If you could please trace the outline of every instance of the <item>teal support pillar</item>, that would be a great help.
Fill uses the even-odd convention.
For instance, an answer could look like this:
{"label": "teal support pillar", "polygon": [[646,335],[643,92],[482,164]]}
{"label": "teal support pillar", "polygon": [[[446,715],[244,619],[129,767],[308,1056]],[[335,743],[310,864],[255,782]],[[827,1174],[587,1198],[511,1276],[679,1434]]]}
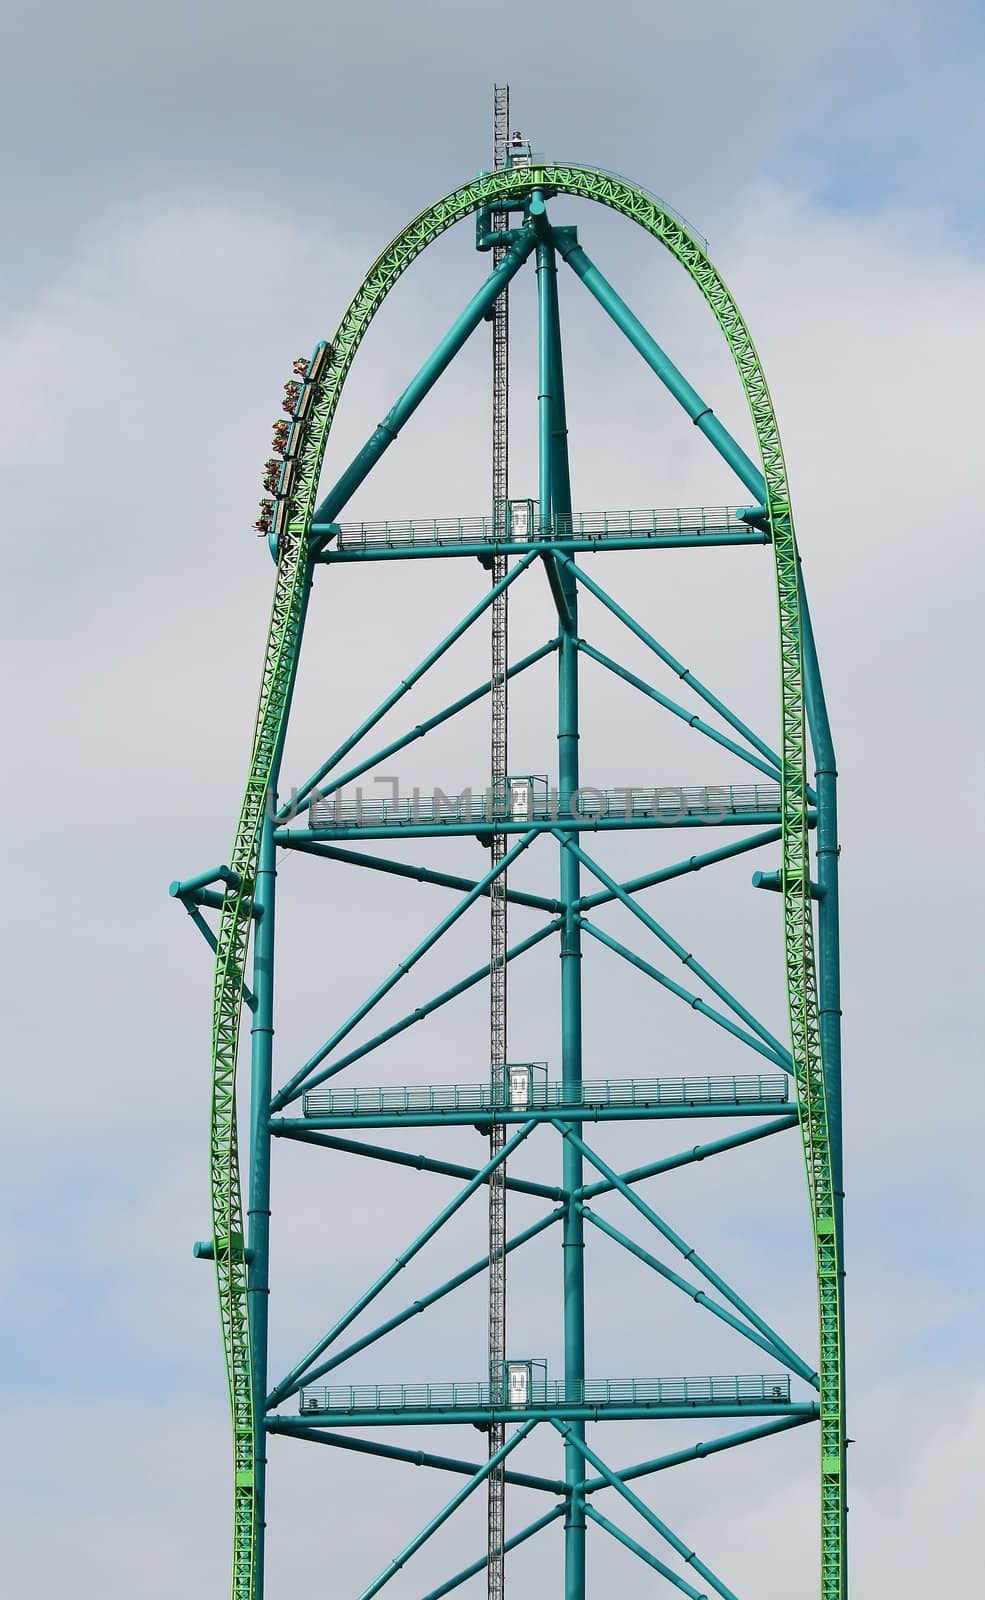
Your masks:
{"label": "teal support pillar", "polygon": [[568,439],[557,282],[557,256],[552,248],[546,270],[547,275],[543,280],[546,291],[550,341],[549,349],[551,458],[551,488],[555,537],[570,529],[572,504],[568,446]]}
{"label": "teal support pillar", "polygon": [[[817,800],[816,854],[818,891],[817,946],[819,1022],[831,1158],[836,1230],[836,1248],[841,1291],[839,1342],[841,1365],[839,1376],[843,1416],[846,1412],[844,1355],[845,1347],[845,1288],[844,1177],[842,1119],[842,1049],[839,912],[839,854],[837,802],[837,764],[807,598],[801,574],[799,588],[804,660],[805,700],[815,765]],[[847,1448],[843,1437],[840,1448],[842,1485],[842,1547],[847,1545]],[[847,1596],[847,1573],[843,1579]]]}
{"label": "teal support pillar", "polygon": [[837,805],[837,764],[805,589],[801,580],[800,601],[804,649],[805,699],[815,764],[817,799],[816,852],[817,858],[818,918],[819,1014],[835,1195],[840,1207],[843,1197],[840,953],[838,904],[839,890],[839,852]]}
{"label": "teal support pillar", "polygon": [[[558,503],[558,485],[553,480],[555,472],[560,472],[566,482],[568,468],[555,455],[555,420],[557,412],[555,393],[560,371],[555,351],[558,324],[556,313],[556,262],[549,230],[544,219],[542,198],[536,191],[532,201],[532,210],[540,219],[537,250],[539,378],[538,383],[539,457],[539,487],[538,530],[540,537],[546,540],[556,534],[551,518]],[[555,555],[545,549],[543,561],[558,615],[560,630],[577,638],[573,613],[568,602],[570,585],[563,582]]]}
{"label": "teal support pillar", "polygon": [[255,1600],[263,1600],[265,1521],[267,1351],[269,1298],[270,1165],[270,1105],[272,1081],[275,880],[276,874],[273,809],[271,805],[264,821],[255,891],[255,903],[260,913],[255,936],[253,968],[257,1004],[253,1016],[251,1044],[250,1151],[248,1203],[248,1292],[250,1311],[255,1450]]}
{"label": "teal support pillar", "polygon": [[695,390],[593,263],[578,243],[574,229],[561,229],[556,232],[557,245],[565,261],[645,360],[655,374],[690,416],[694,424],[705,436],[762,506],[766,506],[766,485],[762,473],[714,414],[713,410]]}
{"label": "teal support pillar", "polygon": [[552,315],[552,304],[556,307],[556,269],[553,248],[549,240],[541,238],[537,244],[536,261],[538,297],[538,446],[539,468],[539,526],[543,529],[550,528],[552,519],[554,486],[553,456],[554,450],[554,421],[555,411],[553,390],[557,375],[557,366],[554,347],[555,321]]}
{"label": "teal support pillar", "polygon": [[[555,252],[550,239],[540,239],[537,249],[539,376],[539,484],[541,525],[570,515],[571,509]],[[560,936],[561,1071],[565,1091],[576,1091],[582,1080],[582,960],[579,903],[581,894],[580,862],[563,844],[560,848],[560,895],[563,919]],[[566,1380],[583,1381],[585,1373],[584,1219],[575,1197],[584,1182],[582,1155],[569,1139],[562,1140],[562,1184],[569,1196],[563,1226],[564,1371]],[[577,640],[577,579],[566,563],[559,573],[566,609],[560,618],[558,664],[558,787],[562,812],[579,786],[579,654]],[[565,1600],[585,1600],[585,1460],[576,1445],[585,1441],[585,1423],[572,1423],[572,1439],[565,1438]]]}

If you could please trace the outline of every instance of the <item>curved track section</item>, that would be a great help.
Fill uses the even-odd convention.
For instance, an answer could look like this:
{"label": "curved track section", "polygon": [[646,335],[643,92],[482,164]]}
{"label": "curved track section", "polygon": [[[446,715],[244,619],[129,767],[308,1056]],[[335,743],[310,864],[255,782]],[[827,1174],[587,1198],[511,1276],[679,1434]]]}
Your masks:
{"label": "curved track section", "polygon": [[232,1415],[234,1454],[234,1538],[232,1591],[234,1600],[252,1600],[255,1583],[255,1447],[250,1334],[236,1116],[236,1070],[246,964],[252,921],[252,901],[265,803],[276,778],[300,647],[310,576],[305,533],[312,515],[327,426],[319,428],[326,405],[329,347],[323,344],[314,350],[284,442],[284,465],[281,471],[279,554],[252,748],[249,779],[240,812],[230,864],[238,886],[227,890],[218,928],[213,1000],[210,1160],[212,1218],[218,1301]]}
{"label": "curved track section", "polygon": [[389,291],[416,257],[453,224],[482,207],[520,206],[533,189],[591,199],[638,223],[681,263],[708,303],[726,339],[747,396],[767,487],[778,605],[782,718],[782,875],[786,985],[816,1255],[820,1328],[821,1472],[821,1600],[841,1600],[845,1588],[839,1252],[819,1025],[809,860],[803,636],[797,552],[784,459],[775,413],[756,348],[734,299],[696,237],[670,208],[627,181],[596,169],[555,163],[483,174],[443,197],[411,222],[374,263],[341,321],[333,343],[316,347],[295,404],[270,534],[277,565],[249,774],[230,862],[239,884],[227,894],[220,921],[214,983],[211,1153],[211,1189],[218,1296],[232,1412],[235,1467],[233,1600],[253,1600],[255,1580],[255,1444],[247,1287],[236,1129],[235,1072],[260,836],[267,793],[275,787],[296,671],[311,576],[309,537],[324,449],[345,379],[365,332]]}

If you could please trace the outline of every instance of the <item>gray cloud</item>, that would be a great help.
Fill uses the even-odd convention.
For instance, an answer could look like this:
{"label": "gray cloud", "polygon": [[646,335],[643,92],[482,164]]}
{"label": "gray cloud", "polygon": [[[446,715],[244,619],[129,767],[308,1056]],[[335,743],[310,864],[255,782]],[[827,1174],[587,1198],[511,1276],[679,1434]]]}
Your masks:
{"label": "gray cloud", "polygon": [[792,128],[819,128],[834,87],[845,98],[874,62],[885,61],[887,40],[908,41],[907,20],[920,1],[890,7],[885,0],[793,12],[777,0],[754,0],[738,15],[620,0],[605,10],[536,0],[490,24],[477,0],[328,7],[304,0],[293,7],[287,37],[261,0],[182,2],[158,12],[111,0],[88,10],[51,0],[7,13],[3,56],[4,184],[10,239],[8,283],[27,291],[45,261],[67,262],[93,223],[106,229],[157,192],[262,205],[325,221],[329,249],[342,234],[373,250],[428,193],[450,187],[486,162],[490,79],[511,77],[518,123],[552,154],[622,169],[631,151],[641,172],[673,175],[676,203],[707,215],[749,173],[780,159]]}

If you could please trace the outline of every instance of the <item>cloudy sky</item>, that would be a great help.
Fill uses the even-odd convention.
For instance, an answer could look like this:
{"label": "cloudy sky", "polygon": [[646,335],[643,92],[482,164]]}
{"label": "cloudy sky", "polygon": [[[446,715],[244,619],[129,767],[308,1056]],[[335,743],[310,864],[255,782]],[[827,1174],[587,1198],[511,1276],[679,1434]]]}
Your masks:
{"label": "cloudy sky", "polygon": [[[179,1],[155,11],[111,0],[88,7],[10,4],[0,25],[4,264],[0,325],[8,748],[5,994],[9,1110],[4,1122],[4,1564],[10,1593],[32,1599],[222,1594],[228,1563],[227,1423],[210,1271],[191,1260],[191,1241],[207,1233],[208,953],[166,886],[227,857],[245,770],[273,568],[250,529],[270,427],[292,356],[331,333],[368,265],[409,216],[488,162],[491,84],[510,80],[514,123],[546,154],[616,169],[665,197],[705,235],[754,332],[779,410],[842,775],[853,1581],[856,1595],[970,1594],[980,1567],[971,1513],[985,1411],[981,1369],[979,916],[977,696],[981,533],[980,387],[985,230],[979,195],[985,41],[979,8],[962,0],[835,0],[825,8],[538,1],[485,13],[471,0],[290,7]],[[317,582],[284,778],[298,783],[475,599],[485,578],[466,561],[327,571]],[[580,508],[720,504],[746,498],[570,275],[562,276],[575,504]],[[287,1367],[450,1196],[449,1183],[276,1151],[273,1365]],[[277,1077],[289,1074],[450,905],[446,894],[290,857],[282,869]],[[458,1482],[277,1439],[272,1446],[270,1595],[357,1594]],[[816,1593],[815,1434],[808,1429],[649,1483],[649,1500],[745,1598],[805,1600]],[[648,1186],[647,1196],[797,1344],[812,1348],[812,1291],[799,1152],[780,1138]],[[776,725],[773,613],[766,551],[602,560],[592,572],[770,738]],[[350,508],[351,517],[477,514],[487,501],[488,336],[483,328]],[[758,1371],[761,1357],[606,1243],[591,1241],[590,1372],[599,1376]],[[325,476],[340,471],[485,274],[466,223],[415,265],[370,333],[340,411]],[[756,1070],[752,1058],[601,951],[586,963],[586,1070],[596,1077]],[[567,202],[554,207],[747,446],[742,396],[709,316],[681,273],[619,220]],[[750,892],[749,861],[646,896],[645,903],[777,1029],[784,1018],[775,902]],[[743,773],[728,757],[586,668],[583,772],[588,783],[722,783]],[[475,1284],[436,1316],[350,1364],[359,1381],[481,1376],[483,1297]],[[480,1077],[485,999],[479,990],[359,1069],[363,1083]],[[512,1272],[511,1347],[558,1362],[558,1244],[550,1232]],[[535,482],[532,274],[514,292],[514,490]],[[551,1058],[557,966],[547,949],[516,971],[510,1053]],[[482,784],[483,712],[388,770],[424,786]],[[379,746],[486,676],[484,637],[466,641],[378,732]],[[480,1498],[391,1584],[400,1600],[424,1594],[482,1548]],[[480,912],[378,1012],[383,1027],[484,959]],[[481,1203],[378,1305],[381,1319],[483,1251]],[[551,671],[543,664],[513,699],[514,763],[550,772]],[[671,695],[676,681],[586,602],[582,631]],[[516,1555],[512,1591],[523,1600],[556,1586],[558,1541],[549,1532]],[[517,656],[550,635],[546,585],[532,571],[512,613]],[[596,1531],[592,1582],[642,1595],[644,1570]],[[615,1428],[598,1445],[623,1464],[696,1435]],[[694,1141],[661,1130],[595,1141],[621,1166]],[[625,876],[696,847],[677,838],[604,855]],[[516,1169],[553,1175],[559,1160],[543,1130]],[[515,878],[549,891],[555,866],[543,849]],[[478,1456],[483,1441],[440,1432],[432,1447]],[[649,955],[644,931],[612,913],[606,927]],[[474,875],[480,852],[466,841],[441,864]],[[535,1438],[529,1459],[554,1473],[560,1451]],[[482,1147],[466,1129],[451,1158],[473,1163]],[[515,1496],[512,1528],[541,1509]]]}

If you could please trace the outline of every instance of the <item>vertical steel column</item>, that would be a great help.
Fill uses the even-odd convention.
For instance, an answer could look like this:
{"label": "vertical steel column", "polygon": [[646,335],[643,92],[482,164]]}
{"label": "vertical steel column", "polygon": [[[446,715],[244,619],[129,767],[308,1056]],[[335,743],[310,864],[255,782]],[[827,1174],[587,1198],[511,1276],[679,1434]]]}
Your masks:
{"label": "vertical steel column", "polygon": [[804,645],[805,700],[814,755],[817,796],[817,877],[821,892],[818,916],[819,1014],[835,1195],[839,1207],[843,1199],[840,960],[838,903],[839,850],[837,818],[837,765],[806,594],[801,580],[800,599]]}
{"label": "vertical steel column", "polygon": [[662,382],[690,416],[693,422],[732,468],[761,505],[766,505],[766,484],[761,472],[718,420],[711,409],[692,387],[626,304],[590,260],[576,239],[574,229],[560,233],[558,244],[563,258],[585,285]]}
{"label": "vertical steel column", "polygon": [[275,885],[276,871],[273,812],[277,808],[269,803],[263,826],[254,898],[257,915],[253,962],[253,986],[256,1002],[251,1033],[250,1161],[248,1201],[248,1247],[250,1254],[247,1283],[250,1314],[255,1451],[254,1600],[264,1600],[265,1515],[267,1352],[269,1301],[270,1137],[269,1121],[272,1080]]}
{"label": "vertical steel column", "polygon": [[[492,442],[492,507],[494,542],[507,538],[507,504],[509,489],[508,387],[509,383],[509,290],[505,287],[493,305]],[[488,1363],[491,1395],[505,1372],[507,1268],[506,1257],[506,1163],[502,1161],[490,1175],[488,1201]],[[490,1077],[494,1104],[506,1098],[507,1019],[507,875],[502,871],[490,886]],[[503,586],[491,605],[490,792],[493,808],[505,804],[507,789],[508,671],[508,590]],[[504,1600],[505,1462],[501,1459],[489,1474],[487,1488],[487,1600]],[[509,87],[494,86],[494,166],[498,170],[506,166],[509,131]],[[487,1447],[491,1458],[497,1456],[505,1444],[505,1423],[491,1423]],[[502,1150],[506,1137],[506,1124],[493,1122],[490,1128],[490,1159]],[[491,838],[491,866],[499,865],[507,851],[506,833],[497,832]],[[508,566],[506,554],[496,554],[492,561],[491,575],[493,586],[504,584]],[[496,211],[491,218],[492,230],[502,233],[509,224],[508,212]],[[505,245],[493,248],[494,268],[505,258]]]}
{"label": "vertical steel column", "polygon": [[[539,523],[546,536],[555,514],[570,514],[570,506],[557,295],[556,258],[552,241],[543,238],[537,245],[539,387]],[[562,846],[560,853],[560,896],[565,913],[560,945],[561,975],[561,1066],[564,1091],[576,1091],[582,1080],[581,932],[575,905],[581,895],[579,860]],[[558,781],[560,814],[566,813],[579,786],[579,733],[577,619],[577,584],[567,565],[560,574],[569,616],[560,618],[558,682]],[[583,1219],[574,1198],[570,1199],[563,1226],[564,1353],[566,1382],[578,1384],[585,1376],[585,1314]],[[565,1472],[568,1500],[565,1522],[565,1600],[585,1600],[585,1463],[574,1443],[565,1441]],[[567,1139],[563,1144],[563,1186],[573,1198],[583,1183],[582,1157]],[[583,1444],[585,1424],[574,1422],[570,1432]]]}
{"label": "vertical steel column", "polygon": [[[553,252],[547,280],[551,334],[551,393],[552,411],[551,496],[555,538],[562,532],[570,530],[572,509],[561,338],[557,285],[557,255]],[[564,589],[570,604],[572,594],[577,594],[577,581],[573,579]]]}
{"label": "vertical steel column", "polygon": [[[800,602],[804,648],[805,699],[814,758],[817,799],[816,855],[819,890],[817,947],[819,1020],[831,1158],[838,1270],[840,1286],[839,1374],[842,1414],[846,1414],[845,1375],[845,1326],[844,1179],[843,1159],[839,897],[839,854],[837,811],[837,764],[806,593],[800,574]],[[840,1442],[842,1494],[842,1549],[847,1547],[847,1451],[844,1437]],[[842,1574],[842,1598],[847,1597],[847,1567]]]}

